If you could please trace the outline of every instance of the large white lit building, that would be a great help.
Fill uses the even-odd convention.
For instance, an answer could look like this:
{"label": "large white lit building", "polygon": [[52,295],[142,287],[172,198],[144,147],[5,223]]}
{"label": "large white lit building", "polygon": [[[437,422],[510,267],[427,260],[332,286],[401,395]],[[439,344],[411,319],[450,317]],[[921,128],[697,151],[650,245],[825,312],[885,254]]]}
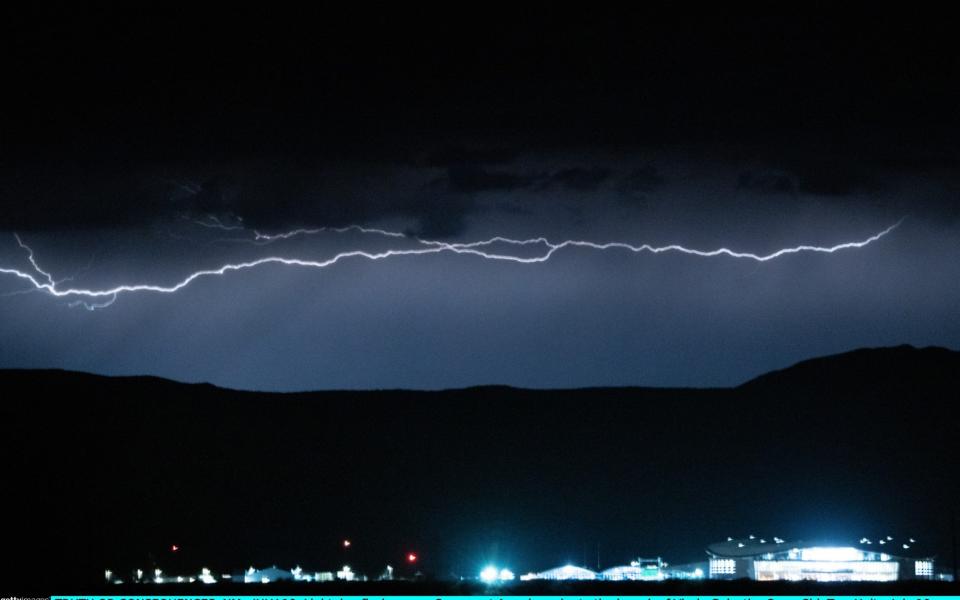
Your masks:
{"label": "large white lit building", "polygon": [[586,568],[570,565],[559,567],[536,573],[528,573],[520,577],[521,581],[540,580],[558,581],[579,580],[630,581],[662,581],[666,579],[699,579],[704,577],[704,570],[705,564],[684,565],[680,567],[671,568],[660,557],[647,559],[641,558],[634,560],[628,565],[615,566],[598,573]]}
{"label": "large white lit building", "polygon": [[521,581],[536,580],[562,581],[575,580],[594,580],[599,579],[599,575],[595,572],[585,568],[571,565],[566,565],[538,573],[530,573],[521,576]]}
{"label": "large white lit building", "polygon": [[733,579],[746,578],[764,581],[786,580],[791,581],[809,580],[830,582],[847,581],[893,581],[907,579],[932,579],[934,575],[934,558],[916,552],[914,540],[897,540],[887,537],[874,541],[863,537],[857,544],[845,546],[812,545],[775,538],[768,540],[752,537],[747,539],[731,539],[710,545],[707,549],[709,559],[707,575],[712,579]]}
{"label": "large white lit building", "polygon": [[661,581],[666,578],[665,565],[660,557],[648,559],[640,558],[631,562],[630,565],[618,566],[606,569],[600,574],[600,578],[610,581]]}

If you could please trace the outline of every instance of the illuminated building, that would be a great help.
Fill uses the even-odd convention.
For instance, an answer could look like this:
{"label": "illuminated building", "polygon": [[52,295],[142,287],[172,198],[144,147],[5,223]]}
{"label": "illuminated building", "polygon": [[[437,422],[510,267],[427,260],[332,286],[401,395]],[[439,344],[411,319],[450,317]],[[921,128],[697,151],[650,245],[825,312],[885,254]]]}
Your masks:
{"label": "illuminated building", "polygon": [[935,559],[915,553],[913,539],[908,542],[896,542],[890,537],[875,542],[863,537],[857,545],[841,546],[814,545],[788,541],[778,538],[768,541],[751,537],[747,539],[731,539],[710,545],[707,550],[709,558],[708,575],[710,579],[734,579],[747,578],[762,581],[786,580],[791,581],[811,580],[829,582],[854,581],[893,581],[905,579],[933,579]]}
{"label": "illuminated building", "polygon": [[278,581],[291,581],[295,580],[294,574],[290,571],[280,569],[273,565],[272,567],[260,570],[250,567],[243,575],[243,579],[244,583],[270,583]]}
{"label": "illuminated building", "polygon": [[699,579],[704,577],[703,563],[688,565],[684,567],[669,569],[667,564],[658,557],[649,559],[642,558],[632,561],[629,565],[615,566],[598,573],[582,567],[567,565],[536,573],[528,573],[520,577],[521,581],[540,580],[564,581],[571,580],[637,581],[661,581],[667,579]]}
{"label": "illuminated building", "polygon": [[606,580],[613,581],[635,580],[642,581],[660,581],[666,578],[665,565],[661,559],[658,557],[651,559],[645,559],[641,558],[631,562],[631,565],[619,566],[609,568],[600,573],[599,578]]}
{"label": "illuminated building", "polygon": [[538,573],[531,573],[521,576],[521,580],[525,581],[530,580],[550,580],[555,581],[578,580],[595,580],[600,578],[598,574],[588,569],[571,565],[566,565]]}

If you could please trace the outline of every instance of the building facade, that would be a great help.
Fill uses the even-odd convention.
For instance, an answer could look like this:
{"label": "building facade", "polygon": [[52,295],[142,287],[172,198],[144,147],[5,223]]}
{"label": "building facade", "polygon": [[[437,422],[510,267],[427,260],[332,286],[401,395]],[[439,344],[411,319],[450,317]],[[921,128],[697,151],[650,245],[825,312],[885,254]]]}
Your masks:
{"label": "building facade", "polygon": [[873,581],[880,582],[913,579],[934,579],[934,558],[915,552],[913,541],[896,543],[891,537],[876,542],[863,538],[857,545],[843,546],[812,545],[775,538],[771,541],[753,538],[731,540],[712,544],[706,549],[709,557],[707,576],[712,579],[736,579],[747,578],[762,581],[799,581],[808,580],[830,582],[855,581]]}

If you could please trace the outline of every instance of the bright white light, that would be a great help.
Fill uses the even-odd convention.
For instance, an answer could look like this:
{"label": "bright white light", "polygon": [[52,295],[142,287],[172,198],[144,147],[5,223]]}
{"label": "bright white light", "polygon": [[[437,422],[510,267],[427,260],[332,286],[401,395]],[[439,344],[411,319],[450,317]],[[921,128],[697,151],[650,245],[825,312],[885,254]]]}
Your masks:
{"label": "bright white light", "polygon": [[693,573],[693,577],[698,579],[703,578],[704,574],[703,570],[700,568],[696,568]]}
{"label": "bright white light", "polygon": [[489,565],[480,572],[479,577],[484,583],[491,584],[501,582],[511,581],[515,579],[515,574],[510,570],[506,568],[499,569],[493,565]]}
{"label": "bright white light", "polygon": [[801,560],[806,561],[828,561],[833,562],[860,561],[864,560],[864,553],[856,548],[850,547],[816,547],[812,548],[806,548],[801,551]]}
{"label": "bright white light", "polygon": [[201,581],[206,584],[211,584],[216,582],[215,578],[211,574],[210,570],[207,568],[202,568],[200,578]]}
{"label": "bright white light", "polygon": [[105,574],[105,578],[108,582],[112,577],[112,572],[110,569],[106,569],[104,573]]}

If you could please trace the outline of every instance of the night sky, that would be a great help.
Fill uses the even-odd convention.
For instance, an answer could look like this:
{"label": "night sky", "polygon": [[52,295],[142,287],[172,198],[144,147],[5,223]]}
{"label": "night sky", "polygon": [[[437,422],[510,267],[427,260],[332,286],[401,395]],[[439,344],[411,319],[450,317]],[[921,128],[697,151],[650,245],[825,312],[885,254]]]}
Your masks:
{"label": "night sky", "polygon": [[[785,255],[770,261],[576,248],[559,249],[546,263],[526,264],[447,252],[372,260],[353,256],[323,269],[272,264],[197,280],[176,293],[132,292],[104,298],[55,297],[12,273],[0,273],[0,367],[63,368],[106,374],[147,374],[253,390],[440,388],[496,383],[549,388],[603,385],[728,386],[808,357],[864,347],[902,344],[960,347],[960,153],[960,61],[950,20],[871,11],[856,18],[706,15],[690,9],[655,7],[636,13],[564,11],[554,6],[372,9],[346,13],[327,7],[281,12],[271,7],[200,10],[156,4],[133,8],[42,7],[29,12],[5,8],[0,23],[0,269],[25,271],[44,282],[15,233],[59,288],[105,289],[124,284],[173,285],[194,271],[270,256],[324,261],[340,252],[423,248],[421,240],[460,244],[499,236],[727,249],[763,255],[798,245],[830,246],[867,239],[901,221],[889,234],[862,248]],[[353,225],[381,228],[407,236],[329,230],[260,244],[254,236]],[[523,257],[543,253],[542,244],[507,248]]]}
{"label": "night sky", "polygon": [[[551,5],[360,8],[200,8],[159,3],[103,8],[47,4],[0,11],[0,455],[5,456],[7,543],[18,551],[10,571],[37,582],[52,563],[62,577],[102,581],[104,568],[170,560],[164,549],[182,543],[184,565],[308,567],[326,571],[343,561],[342,538],[356,539],[355,565],[373,574],[413,549],[427,574],[469,576],[494,559],[524,571],[592,561],[600,543],[605,567],[648,553],[678,563],[703,559],[706,543],[751,534],[844,545],[863,536],[917,536],[945,567],[960,493],[956,455],[960,285],[960,57],[953,19],[899,13],[730,15],[653,3],[631,12]],[[892,346],[816,361],[737,388],[753,378],[813,357]],[[12,368],[164,377],[125,379]]]}

